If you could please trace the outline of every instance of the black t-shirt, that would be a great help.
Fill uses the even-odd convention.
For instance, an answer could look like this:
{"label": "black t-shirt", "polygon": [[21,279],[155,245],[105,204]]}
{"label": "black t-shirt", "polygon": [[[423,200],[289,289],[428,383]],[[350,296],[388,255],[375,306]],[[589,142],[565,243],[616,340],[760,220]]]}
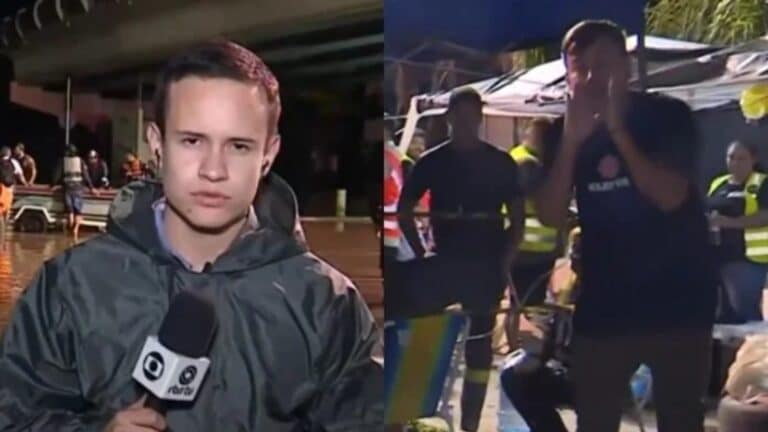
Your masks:
{"label": "black t-shirt", "polygon": [[[641,152],[653,160],[675,170],[690,179],[691,187],[687,201],[674,211],[665,213],[639,192],[620,153],[604,128],[599,128],[582,146],[576,161],[574,182],[582,236],[582,293],[578,299],[574,323],[577,330],[586,333],[609,333],[709,326],[713,321],[716,296],[717,277],[713,270],[712,249],[708,244],[708,228],[703,203],[695,190],[698,144],[691,110],[683,102],[663,96],[633,93],[625,125]],[[548,145],[559,145],[563,123],[561,118],[545,136]]]}
{"label": "black t-shirt", "polygon": [[519,182],[522,192],[527,195],[534,191],[543,183],[544,177],[544,172],[541,163],[529,160],[528,160],[518,163],[518,172]]}
{"label": "black t-shirt", "polygon": [[401,166],[403,175],[403,178],[407,179],[410,175],[413,169],[415,163],[414,161],[409,159],[406,159],[401,162]]}
{"label": "black t-shirt", "polygon": [[[719,213],[724,216],[733,217],[743,216],[745,209],[744,184],[735,184],[725,181],[711,194],[707,201],[708,209]],[[723,228],[720,235],[721,237],[720,244],[717,249],[717,256],[721,263],[746,260],[746,248],[743,229],[733,228]],[[760,210],[768,209],[768,182],[764,182],[757,193],[758,206]]]}
{"label": "black t-shirt", "polygon": [[[402,194],[415,200],[420,198],[428,189],[431,194],[431,212],[483,213],[500,216],[501,205],[521,198],[515,162],[509,155],[487,143],[472,151],[457,151],[449,142],[425,152],[415,165],[405,183]],[[471,259],[491,259],[499,256],[507,239],[501,218],[497,217],[480,220],[454,220],[434,216],[431,221],[438,255]]]}

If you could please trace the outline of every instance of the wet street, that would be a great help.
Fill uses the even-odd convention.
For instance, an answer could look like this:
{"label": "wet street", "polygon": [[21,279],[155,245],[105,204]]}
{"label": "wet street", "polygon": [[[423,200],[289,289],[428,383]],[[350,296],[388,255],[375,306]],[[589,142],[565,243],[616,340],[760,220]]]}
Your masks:
{"label": "wet street", "polygon": [[[342,232],[336,232],[336,223],[322,222],[304,222],[304,227],[309,244],[313,251],[349,276],[357,285],[379,321],[383,318],[383,298],[381,276],[379,268],[379,246],[371,223],[346,223]],[[72,240],[61,233],[56,232],[45,234],[8,233],[6,247],[0,251],[0,333],[5,326],[16,300],[45,260],[56,255],[73,244]],[[85,234],[80,241],[87,239]]]}

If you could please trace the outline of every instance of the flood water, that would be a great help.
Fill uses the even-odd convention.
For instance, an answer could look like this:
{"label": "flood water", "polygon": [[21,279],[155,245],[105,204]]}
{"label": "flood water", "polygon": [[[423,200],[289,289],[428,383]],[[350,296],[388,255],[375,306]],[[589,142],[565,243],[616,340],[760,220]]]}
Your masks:
{"label": "flood water", "polygon": [[[367,223],[346,223],[341,232],[337,231],[336,224],[331,222],[307,222],[303,224],[310,247],[314,252],[342,271],[354,281],[379,321],[383,318],[383,298],[381,274],[379,266],[379,244],[372,225]],[[8,233],[5,247],[0,252],[0,334],[5,326],[16,301],[45,260],[55,256],[60,252],[74,244],[72,239],[60,232],[42,234]],[[90,234],[82,233],[80,241],[86,240]]]}

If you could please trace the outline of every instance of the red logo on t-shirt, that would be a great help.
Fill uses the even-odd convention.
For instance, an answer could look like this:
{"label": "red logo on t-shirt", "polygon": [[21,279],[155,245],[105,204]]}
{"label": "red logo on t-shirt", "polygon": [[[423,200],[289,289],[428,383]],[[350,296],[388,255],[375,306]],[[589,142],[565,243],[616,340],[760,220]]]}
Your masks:
{"label": "red logo on t-shirt", "polygon": [[613,155],[605,155],[600,161],[598,166],[598,170],[601,176],[605,179],[612,179],[616,177],[619,173],[620,169],[620,163],[617,157]]}

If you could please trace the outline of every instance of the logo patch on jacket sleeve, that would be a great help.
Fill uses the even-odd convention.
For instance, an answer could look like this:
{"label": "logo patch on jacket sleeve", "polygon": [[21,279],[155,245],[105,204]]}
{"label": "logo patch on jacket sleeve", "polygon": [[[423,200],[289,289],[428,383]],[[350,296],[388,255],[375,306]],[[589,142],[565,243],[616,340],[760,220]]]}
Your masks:
{"label": "logo patch on jacket sleeve", "polygon": [[134,202],[134,192],[128,188],[122,188],[110,205],[110,216],[114,219],[120,219],[124,218],[130,214],[132,210]]}

